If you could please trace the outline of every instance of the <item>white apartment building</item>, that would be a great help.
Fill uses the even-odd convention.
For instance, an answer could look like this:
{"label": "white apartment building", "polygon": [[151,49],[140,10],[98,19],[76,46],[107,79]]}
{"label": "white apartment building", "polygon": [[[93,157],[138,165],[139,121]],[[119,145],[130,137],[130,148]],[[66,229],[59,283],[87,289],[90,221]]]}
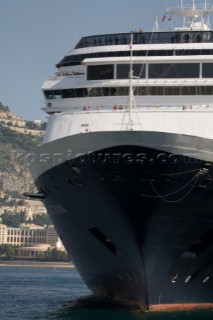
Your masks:
{"label": "white apartment building", "polygon": [[7,225],[0,224],[0,244],[6,244],[4,243],[10,244],[14,246],[31,246],[39,244],[48,244],[52,247],[56,247],[60,241],[60,239],[53,225],[52,225],[45,227],[38,226],[34,224],[24,224],[19,228],[14,228],[5,226]]}
{"label": "white apartment building", "polygon": [[60,239],[53,225],[51,225],[46,228],[46,243],[51,245],[53,247],[57,247],[58,243],[59,241],[60,243]]}
{"label": "white apartment building", "polygon": [[7,229],[6,225],[2,224],[0,224],[0,244],[4,244],[7,243]]}

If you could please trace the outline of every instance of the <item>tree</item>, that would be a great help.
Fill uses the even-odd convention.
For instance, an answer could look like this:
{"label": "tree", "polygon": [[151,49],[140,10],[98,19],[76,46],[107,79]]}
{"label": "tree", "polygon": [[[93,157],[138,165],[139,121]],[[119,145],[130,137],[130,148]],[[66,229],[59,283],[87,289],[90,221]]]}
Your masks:
{"label": "tree", "polygon": [[40,130],[40,125],[37,124],[32,121],[27,121],[25,125],[25,127],[31,130]]}
{"label": "tree", "polygon": [[[24,199],[20,199],[19,201],[18,199],[17,205],[24,206],[25,206],[26,203]],[[20,196],[20,195],[19,194],[19,196]]]}
{"label": "tree", "polygon": [[15,254],[15,250],[13,246],[8,244],[1,244],[0,247],[0,257],[4,257],[2,258],[11,260],[13,258]]}
{"label": "tree", "polygon": [[3,214],[1,215],[2,223],[8,226],[16,228],[20,227],[20,223],[21,224],[25,222],[26,222],[26,213],[22,211],[19,213],[12,214],[8,212],[5,210]]}
{"label": "tree", "polygon": [[50,217],[47,215],[42,214],[38,214],[34,216],[33,219],[33,223],[39,225],[39,226],[50,225],[52,224]]}
{"label": "tree", "polygon": [[54,261],[68,261],[68,256],[66,252],[56,249],[58,248],[53,248],[52,251],[51,260]]}
{"label": "tree", "polygon": [[53,259],[52,258],[52,251],[50,247],[49,247],[46,252],[46,258],[49,260]]}
{"label": "tree", "polygon": [[11,111],[10,110],[8,106],[4,106],[0,101],[0,111],[7,112]]}
{"label": "tree", "polygon": [[18,148],[24,149],[25,151],[32,150],[32,148],[38,145],[42,140],[42,136],[38,135],[33,136],[24,134],[25,133],[19,133],[10,129],[9,127],[4,127],[3,124],[0,123],[0,128],[1,144],[9,144],[13,147],[17,149]]}

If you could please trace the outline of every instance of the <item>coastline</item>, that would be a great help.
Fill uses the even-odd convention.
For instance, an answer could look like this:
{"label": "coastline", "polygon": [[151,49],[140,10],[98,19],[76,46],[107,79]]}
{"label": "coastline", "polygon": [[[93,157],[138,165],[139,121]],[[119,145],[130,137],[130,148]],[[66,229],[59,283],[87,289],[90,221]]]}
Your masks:
{"label": "coastline", "polygon": [[37,267],[56,268],[73,268],[75,267],[72,262],[43,262],[37,261],[39,262],[33,261],[0,261],[0,267]]}

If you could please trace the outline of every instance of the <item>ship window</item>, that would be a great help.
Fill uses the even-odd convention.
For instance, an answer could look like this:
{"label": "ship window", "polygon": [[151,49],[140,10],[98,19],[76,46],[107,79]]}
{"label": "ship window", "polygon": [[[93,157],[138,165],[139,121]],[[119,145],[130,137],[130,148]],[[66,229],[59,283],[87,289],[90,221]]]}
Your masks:
{"label": "ship window", "polygon": [[[134,32],[133,42],[134,44],[157,43],[189,43],[212,42],[212,31],[204,31],[196,32],[198,31],[178,32],[170,32],[172,31],[166,32],[149,32],[149,33],[139,30],[139,32]],[[117,45],[128,44],[130,41],[130,32],[125,34],[118,34],[112,35],[110,34],[106,35],[86,37],[82,38],[76,46],[75,49],[80,48],[87,47],[102,46]],[[66,57],[62,60],[62,61],[66,61]]]}
{"label": "ship window", "polygon": [[53,99],[53,91],[51,90],[45,90],[44,92],[43,90],[45,98],[48,99]]}
{"label": "ship window", "polygon": [[117,67],[117,79],[128,79],[129,77],[129,65],[127,64],[118,64]]}
{"label": "ship window", "polygon": [[115,95],[120,96],[125,96],[129,94],[129,88],[127,87],[118,87],[116,88],[116,92],[117,94]]}
{"label": "ship window", "polygon": [[44,93],[46,99],[61,99],[62,97],[62,90],[45,90]]}
{"label": "ship window", "polygon": [[[129,50],[127,51],[118,51],[100,52],[88,53],[77,55],[70,55],[66,57],[55,66],[59,68],[64,66],[81,65],[81,63],[84,59],[91,58],[122,57],[130,57],[130,52]],[[173,56],[174,54],[174,49],[170,50],[165,50],[160,49],[162,50],[137,50],[133,51],[133,56],[142,56],[140,57],[147,56]],[[175,55],[177,56],[198,55],[211,55],[213,54],[213,50],[211,49],[176,49],[175,51]],[[147,44],[149,41],[145,40]],[[213,36],[211,41],[212,42],[213,40]],[[169,38],[168,41],[170,41]]]}
{"label": "ship window", "polygon": [[97,65],[95,66],[88,66],[87,71],[87,80],[96,80],[109,79],[113,79],[114,77],[114,65]]}
{"label": "ship window", "polygon": [[102,96],[103,94],[103,88],[99,87],[100,88],[90,88],[88,89],[88,93],[89,97]]}
{"label": "ship window", "polygon": [[149,64],[149,78],[198,78],[199,76],[199,64],[197,63],[190,63],[192,64],[186,63],[177,63],[173,64]]}
{"label": "ship window", "polygon": [[62,94],[61,90],[54,90],[54,99],[61,99],[62,98]]}
{"label": "ship window", "polygon": [[134,91],[135,95],[148,95],[149,93],[149,87],[135,87]]}
{"label": "ship window", "polygon": [[179,87],[165,87],[165,95],[180,95],[181,88]]}
{"label": "ship window", "polygon": [[87,97],[87,89],[85,88],[78,88],[80,89],[75,89],[76,98],[77,97]]}
{"label": "ship window", "polygon": [[102,243],[114,254],[116,254],[117,250],[116,246],[113,243],[110,239],[105,236],[107,235],[105,235],[97,228],[92,228],[88,230],[92,233],[93,237],[94,236]]}
{"label": "ship window", "polygon": [[[134,95],[139,96],[144,96],[151,95],[156,96],[169,95],[173,96],[174,95],[213,95],[213,86],[155,86],[138,86],[134,88]],[[96,97],[119,96],[129,96],[129,87],[94,87],[92,88],[86,88],[70,89],[60,90],[62,98],[73,98],[92,97]],[[54,90],[52,90],[51,99],[56,99],[57,93],[55,95]]]}
{"label": "ship window", "polygon": [[70,98],[75,97],[75,90],[71,89],[64,89],[66,90],[62,90],[62,97],[65,98]]}
{"label": "ship window", "polygon": [[116,88],[112,87],[98,87],[96,88],[88,88],[88,94],[90,97],[101,96],[112,96],[116,95]]}
{"label": "ship window", "polygon": [[211,86],[198,86],[197,89],[197,94],[200,95],[213,95],[213,87]]}
{"label": "ship window", "polygon": [[205,78],[213,78],[213,63],[203,63],[202,70],[202,77]]}
{"label": "ship window", "polygon": [[93,88],[88,88],[88,96],[92,97],[103,96],[125,96],[129,94],[129,88],[127,87],[99,87],[95,88],[95,87]]}
{"label": "ship window", "polygon": [[[117,67],[117,78],[120,79],[127,79],[129,78],[129,74],[130,68],[129,64],[118,64]],[[133,64],[133,76],[143,78],[145,78],[145,66],[142,64]]]}
{"label": "ship window", "polygon": [[196,95],[196,87],[194,86],[188,87],[190,86],[185,86],[181,87],[181,95]]}
{"label": "ship window", "polygon": [[162,87],[150,87],[148,88],[149,92],[149,95],[164,95],[164,88]]}

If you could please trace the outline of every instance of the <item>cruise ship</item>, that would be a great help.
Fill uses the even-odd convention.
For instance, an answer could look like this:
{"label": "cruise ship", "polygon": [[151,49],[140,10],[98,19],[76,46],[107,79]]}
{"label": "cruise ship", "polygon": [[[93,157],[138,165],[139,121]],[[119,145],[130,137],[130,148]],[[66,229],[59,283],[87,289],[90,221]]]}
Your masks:
{"label": "cruise ship", "polygon": [[[209,17],[213,12],[213,4],[206,1],[180,1],[176,6],[168,8],[162,20],[169,25],[167,32],[160,32],[157,27],[157,20],[152,31],[138,30],[126,33],[98,35],[83,37],[72,51],[67,54],[56,66],[58,71],[55,76],[46,80],[42,88],[45,98],[44,110],[48,115],[48,123],[43,143],[26,158],[38,192],[28,196],[42,199],[65,247],[82,278],[95,296],[103,299],[135,304],[144,308],[155,306],[200,306],[213,305],[213,77],[213,32],[210,27]],[[180,27],[171,29],[170,19],[181,20]]]}

